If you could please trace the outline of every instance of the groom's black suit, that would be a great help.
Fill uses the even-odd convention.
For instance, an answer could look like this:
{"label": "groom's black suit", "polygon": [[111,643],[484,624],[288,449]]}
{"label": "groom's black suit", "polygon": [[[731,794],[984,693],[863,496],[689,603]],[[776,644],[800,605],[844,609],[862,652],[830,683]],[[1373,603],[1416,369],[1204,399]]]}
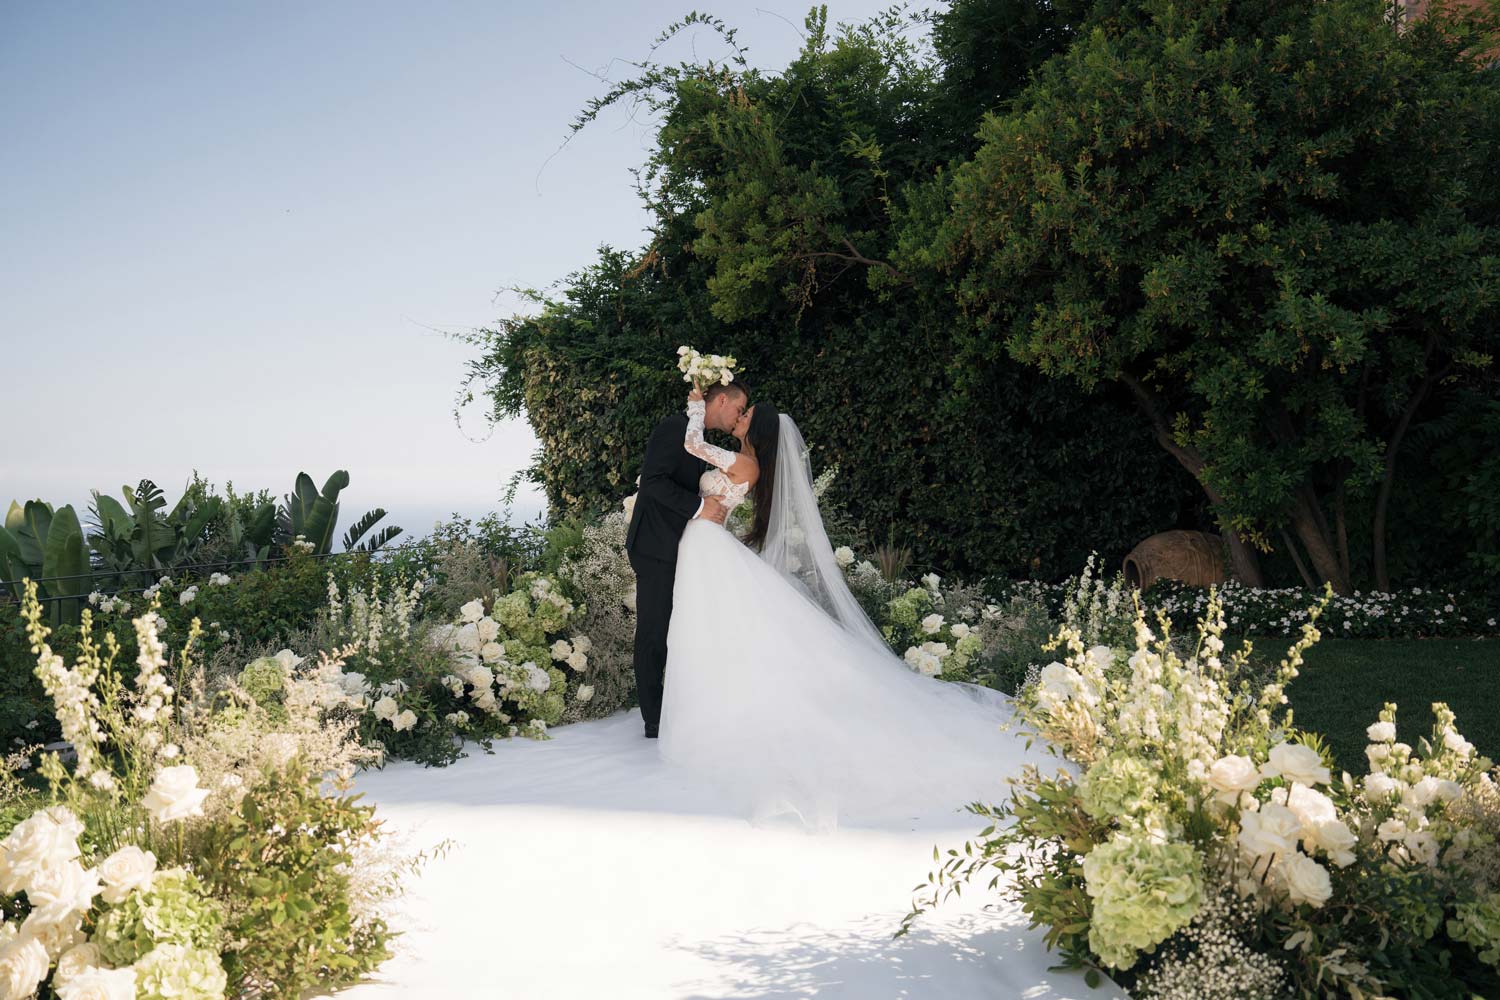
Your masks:
{"label": "groom's black suit", "polygon": [[627,531],[626,550],[637,580],[637,618],[634,651],[634,669],[646,736],[656,736],[660,720],[668,631],[672,609],[678,544],[686,526],[699,510],[698,482],[705,464],[684,450],[687,416],[679,413],[660,421],[648,441],[633,515]]}

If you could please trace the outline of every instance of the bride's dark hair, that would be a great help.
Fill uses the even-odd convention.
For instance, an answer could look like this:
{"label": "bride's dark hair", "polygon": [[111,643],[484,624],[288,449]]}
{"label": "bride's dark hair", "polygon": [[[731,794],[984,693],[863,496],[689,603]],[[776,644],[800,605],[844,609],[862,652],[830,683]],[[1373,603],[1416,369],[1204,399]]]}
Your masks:
{"label": "bride's dark hair", "polygon": [[755,405],[747,435],[748,442],[754,448],[756,460],[759,466],[759,476],[752,490],[753,516],[751,528],[744,540],[747,545],[758,550],[764,545],[768,530],[775,487],[775,477],[780,434],[780,415],[770,403],[760,402]]}

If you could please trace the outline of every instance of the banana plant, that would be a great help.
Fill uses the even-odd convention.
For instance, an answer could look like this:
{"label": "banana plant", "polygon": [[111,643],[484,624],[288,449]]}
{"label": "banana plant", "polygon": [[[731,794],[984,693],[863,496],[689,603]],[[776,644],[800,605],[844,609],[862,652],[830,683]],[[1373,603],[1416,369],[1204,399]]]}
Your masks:
{"label": "banana plant", "polygon": [[[285,545],[299,535],[314,546],[313,552],[321,555],[331,553],[339,514],[339,494],[351,482],[347,470],[337,470],[327,481],[320,492],[307,472],[299,473],[292,493],[287,495],[277,517],[277,541]],[[401,533],[400,527],[387,527],[360,544],[360,539],[386,515],[385,509],[376,508],[359,519],[344,536],[343,542],[346,549],[374,552]]]}
{"label": "banana plant", "polygon": [[18,599],[22,593],[21,578],[38,580],[42,596],[51,599],[49,611],[53,624],[78,621],[83,598],[92,587],[92,570],[81,524],[72,506],[66,505],[56,510],[42,500],[31,500],[23,506],[13,500],[0,533],[0,579],[8,585],[4,588]]}

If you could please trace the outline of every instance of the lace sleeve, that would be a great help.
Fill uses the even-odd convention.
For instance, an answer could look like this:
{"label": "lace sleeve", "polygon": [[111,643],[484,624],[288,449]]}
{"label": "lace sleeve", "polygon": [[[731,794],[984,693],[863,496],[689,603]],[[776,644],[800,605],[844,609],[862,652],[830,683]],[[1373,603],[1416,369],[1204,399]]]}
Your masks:
{"label": "lace sleeve", "polygon": [[688,422],[684,445],[686,451],[726,472],[730,470],[738,456],[734,453],[707,443],[704,438],[706,405],[704,401],[689,401],[687,408]]}

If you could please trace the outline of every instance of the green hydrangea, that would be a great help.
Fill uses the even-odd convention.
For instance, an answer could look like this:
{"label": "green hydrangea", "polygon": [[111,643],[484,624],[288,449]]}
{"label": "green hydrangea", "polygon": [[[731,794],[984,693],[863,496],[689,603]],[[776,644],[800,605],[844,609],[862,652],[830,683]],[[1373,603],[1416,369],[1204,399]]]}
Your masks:
{"label": "green hydrangea", "polygon": [[287,690],[287,665],[275,657],[261,657],[260,660],[251,660],[240,673],[240,687],[244,688],[261,705],[270,705],[281,700],[282,692]]}
{"label": "green hydrangea", "polygon": [[223,1000],[227,987],[227,977],[217,951],[206,948],[195,948],[175,943],[158,945],[135,964],[137,983],[137,1000]]}
{"label": "green hydrangea", "polygon": [[944,674],[950,674],[964,672],[982,650],[982,642],[977,634],[971,633],[955,642],[953,651],[945,663]]}
{"label": "green hydrangea", "polygon": [[1453,939],[1467,943],[1474,947],[1480,960],[1500,968],[1500,892],[1492,892],[1472,902],[1460,904],[1456,907],[1455,916],[1447,921],[1447,931]]}
{"label": "green hydrangea", "polygon": [[205,949],[217,955],[223,920],[216,903],[208,897],[197,878],[182,868],[157,872],[149,889],[134,891],[123,902],[111,906],[100,916],[93,941],[99,948],[101,957],[113,967],[122,967],[130,964],[160,945],[175,944]]}
{"label": "green hydrangea", "polygon": [[1149,952],[1192,920],[1202,902],[1201,860],[1191,845],[1183,843],[1153,843],[1143,834],[1119,834],[1109,842],[1096,846],[1084,857],[1083,868],[1087,891],[1093,902],[1088,944],[1106,966],[1126,970],[1135,964],[1141,952]]}
{"label": "green hydrangea", "polygon": [[544,644],[534,643],[518,638],[506,639],[502,644],[506,659],[512,665],[518,665],[528,662],[544,665],[552,662],[550,647]]}
{"label": "green hydrangea", "polygon": [[925,588],[914,588],[887,603],[888,615],[891,622],[909,632],[916,632],[919,628],[921,619],[932,612],[932,599],[930,594]]}
{"label": "green hydrangea", "polygon": [[1156,776],[1154,771],[1137,757],[1126,754],[1114,754],[1100,759],[1093,764],[1084,775],[1080,783],[1080,797],[1085,811],[1094,819],[1102,821],[1139,816],[1154,803],[1156,796]]}
{"label": "green hydrangea", "polygon": [[529,595],[522,590],[515,590],[494,602],[491,615],[509,635],[515,636],[521,631],[530,627],[532,610]]}

